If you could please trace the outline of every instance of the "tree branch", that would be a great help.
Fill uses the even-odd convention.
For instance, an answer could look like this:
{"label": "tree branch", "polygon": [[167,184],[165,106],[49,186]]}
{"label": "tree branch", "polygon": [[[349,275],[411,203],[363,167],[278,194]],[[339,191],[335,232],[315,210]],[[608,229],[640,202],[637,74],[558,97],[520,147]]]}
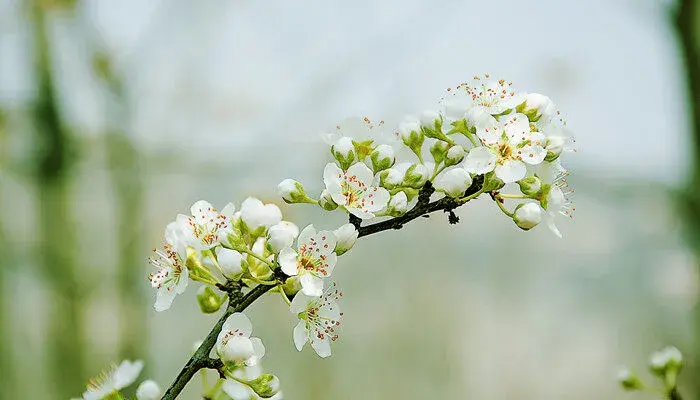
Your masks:
{"label": "tree branch", "polygon": [[213,347],[225,321],[230,315],[236,312],[241,312],[270,289],[274,287],[273,285],[258,285],[243,297],[234,296],[230,296],[229,305],[224,313],[204,340],[193,356],[188,361],[163,396],[161,400],[173,400],[178,396],[197,371],[203,368],[211,368],[214,364],[212,363],[209,355]]}
{"label": "tree branch", "polygon": [[[260,297],[275,286],[271,285],[260,285],[256,287],[243,297],[240,296],[239,286],[228,286],[222,285],[218,287],[229,292],[229,306],[192,357],[188,361],[164,395],[161,400],[172,400],[177,397],[198,370],[205,368],[220,370],[222,365],[220,360],[210,358],[210,353],[226,319],[235,312],[241,312]],[[453,210],[466,203],[466,201],[448,197],[432,202],[428,201],[435,190],[429,180],[419,192],[417,204],[404,215],[362,227],[361,220],[351,214],[348,220],[359,230],[358,238],[390,229],[400,229],[405,224],[415,219],[430,213],[441,210],[450,213],[450,222],[454,221]],[[475,194],[482,190],[484,179],[483,174],[475,177],[471,185],[462,197],[467,197]]]}

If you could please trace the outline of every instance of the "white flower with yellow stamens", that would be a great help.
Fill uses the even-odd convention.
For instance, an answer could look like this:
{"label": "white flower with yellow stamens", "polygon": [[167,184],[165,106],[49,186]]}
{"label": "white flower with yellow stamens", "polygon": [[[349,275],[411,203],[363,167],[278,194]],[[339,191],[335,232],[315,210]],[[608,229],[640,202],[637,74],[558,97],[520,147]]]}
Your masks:
{"label": "white flower with yellow stamens", "polygon": [[235,208],[232,203],[227,204],[221,212],[216,209],[207,201],[201,200],[194,203],[190,210],[191,216],[181,214],[177,216],[176,221],[186,236],[189,245],[198,250],[207,250],[220,244],[220,237],[225,237],[224,233],[230,231],[231,227],[231,218],[234,214]]}
{"label": "white flower with yellow stamens", "polygon": [[317,233],[313,225],[309,225],[303,229],[298,238],[297,243],[298,252],[289,247],[284,247],[277,258],[283,272],[290,276],[299,276],[299,280],[302,286],[302,292],[309,296],[321,296],[323,289],[323,279],[331,275],[337,261],[337,256],[334,252],[337,240],[336,235],[331,231],[321,231]]}
{"label": "white flower with yellow stamens", "polygon": [[306,343],[310,342],[312,347],[320,357],[324,358],[331,355],[330,343],[337,340],[339,336],[342,314],[337,302],[343,294],[337,287],[333,282],[323,293],[321,297],[310,297],[301,292],[296,294],[290,306],[290,311],[298,316],[299,320],[293,331],[294,344],[300,352]]}
{"label": "white flower with yellow stamens", "polygon": [[185,265],[186,253],[186,247],[185,236],[180,228],[180,224],[172,222],[166,226],[162,250],[152,249],[155,255],[147,260],[158,270],[150,274],[148,278],[152,286],[157,291],[156,300],[154,307],[156,311],[163,311],[169,309],[176,295],[183,293],[187,287],[189,279],[188,270]]}
{"label": "white flower with yellow stamens", "polygon": [[363,163],[357,163],[353,165],[345,172],[334,163],[328,163],[324,170],[324,180],[326,187],[334,202],[343,207],[350,213],[360,218],[364,219],[373,218],[375,213],[385,208],[389,200],[390,196],[389,192],[384,188],[373,186],[374,176],[373,172]]}
{"label": "white flower with yellow stamens", "polygon": [[83,394],[83,400],[98,400],[107,398],[122,389],[131,385],[137,378],[143,368],[143,361],[138,360],[133,362],[125,360],[118,366],[114,365],[107,370],[96,377],[91,379],[86,390]]}

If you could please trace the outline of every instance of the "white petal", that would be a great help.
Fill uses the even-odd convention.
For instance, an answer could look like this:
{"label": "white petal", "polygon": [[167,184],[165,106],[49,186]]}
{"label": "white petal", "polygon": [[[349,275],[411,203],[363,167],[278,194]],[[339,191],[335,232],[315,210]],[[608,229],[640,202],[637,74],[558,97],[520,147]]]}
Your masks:
{"label": "white petal", "polygon": [[[257,360],[256,361],[261,359],[265,354],[265,348],[263,344],[261,339],[256,337],[254,337],[250,339],[253,346],[254,352],[254,356]],[[258,363],[252,363],[254,364],[250,364],[248,365],[253,365]]]}
{"label": "white petal", "polygon": [[301,351],[308,339],[308,332],[306,329],[306,323],[304,320],[300,320],[293,330],[293,338],[295,346],[299,352]]}
{"label": "white petal", "polygon": [[372,212],[376,212],[384,209],[387,205],[391,197],[389,192],[385,188],[379,187],[372,187],[367,194],[365,198],[365,210]]}
{"label": "white petal", "polygon": [[316,297],[320,297],[323,292],[323,279],[314,275],[309,273],[301,274],[300,282],[302,286],[302,292],[309,296]]}
{"label": "white petal", "polygon": [[527,117],[523,114],[517,113],[519,114],[509,115],[502,118],[506,118],[503,122],[503,126],[506,134],[508,138],[517,142],[522,141],[525,136],[530,132],[529,121]]}
{"label": "white petal", "polygon": [[309,304],[313,301],[317,300],[317,298],[308,296],[302,293],[303,292],[298,292],[294,297],[290,306],[290,312],[296,315],[306,310]]}
{"label": "white petal", "polygon": [[229,316],[223,324],[222,331],[233,331],[237,329],[238,331],[243,333],[243,337],[249,337],[252,332],[252,324],[249,318],[244,314],[239,312],[235,312]]}
{"label": "white petal", "polygon": [[118,390],[128,386],[132,384],[136,379],[141,372],[144,364],[143,361],[139,360],[132,362],[128,360],[124,360],[117,368],[113,373],[114,383],[114,387]]}
{"label": "white petal", "polygon": [[203,200],[199,200],[192,205],[190,209],[191,215],[196,218],[196,223],[201,223],[206,222],[214,209],[212,205],[208,202]]}
{"label": "white petal", "polygon": [[318,248],[318,254],[323,255],[327,255],[333,253],[337,242],[337,237],[333,231],[325,231],[325,230],[317,233],[314,237],[317,244],[316,245]]}
{"label": "white petal", "polygon": [[311,239],[316,235],[316,230],[312,223],[308,225],[303,229],[299,235],[297,242],[298,244],[298,248],[301,248],[303,244],[304,245],[308,245],[311,243]]}
{"label": "white petal", "polygon": [[228,202],[220,212],[220,214],[228,218],[231,218],[235,212],[235,204]]}
{"label": "white petal", "polygon": [[346,176],[349,177],[356,176],[358,182],[364,184],[366,188],[370,186],[374,178],[374,175],[371,169],[366,166],[365,164],[360,162],[353,165],[347,170]]}
{"label": "white petal", "polygon": [[331,275],[336,265],[337,261],[337,254],[333,252],[332,252],[326,256],[326,260],[325,261],[326,265],[325,269],[326,273],[323,277],[327,277]]}
{"label": "white petal", "polygon": [[323,340],[312,336],[311,341],[311,345],[320,357],[325,358],[331,355],[331,351],[330,342],[326,335]]}
{"label": "white petal", "polygon": [[325,299],[324,306],[319,309],[318,314],[323,318],[328,318],[339,322],[340,316],[340,309],[338,304],[336,301],[329,299]]}
{"label": "white petal", "polygon": [[[325,165],[323,176],[324,182],[327,188],[331,187],[329,186],[339,185],[342,180],[343,172],[335,163],[329,163]],[[330,189],[328,190],[332,193]]]}
{"label": "white petal", "polygon": [[554,222],[554,218],[555,219],[552,215],[551,217],[547,219],[547,225],[550,230],[557,236],[562,239],[562,235],[556,226]]}
{"label": "white petal", "polygon": [[484,174],[494,170],[497,159],[496,155],[488,148],[480,146],[470,150],[464,161],[464,167],[468,172],[476,174]]}
{"label": "white petal", "polygon": [[282,271],[289,276],[294,276],[298,274],[297,253],[290,247],[284,247],[280,252],[278,256],[278,262],[281,267]]}
{"label": "white petal", "polygon": [[162,286],[157,292],[156,303],[155,301],[154,307],[155,311],[159,312],[164,311],[170,308],[174,299],[177,294],[175,290],[168,290],[166,286]]}
{"label": "white petal", "polygon": [[374,214],[359,208],[353,207],[346,207],[347,211],[352,214],[361,219],[369,219],[374,218]]}
{"label": "white petal", "polygon": [[526,168],[525,164],[521,161],[517,160],[506,160],[501,164],[495,167],[495,175],[505,183],[510,183],[515,182],[525,177],[526,173]]}
{"label": "white petal", "polygon": [[178,294],[183,294],[186,289],[188,284],[189,278],[189,270],[185,269],[180,273],[180,276],[178,281],[175,287],[175,292]]}
{"label": "white petal", "polygon": [[225,380],[221,388],[226,394],[234,400],[246,400],[250,399],[253,393],[251,389],[241,383],[229,378]]}

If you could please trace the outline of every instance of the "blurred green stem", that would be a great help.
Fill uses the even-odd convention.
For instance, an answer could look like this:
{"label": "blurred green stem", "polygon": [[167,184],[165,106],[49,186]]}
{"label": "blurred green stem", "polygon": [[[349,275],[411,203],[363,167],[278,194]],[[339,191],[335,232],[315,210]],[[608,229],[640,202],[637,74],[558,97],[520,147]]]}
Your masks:
{"label": "blurred green stem", "polygon": [[[698,37],[700,28],[700,8],[697,0],[680,0],[675,18],[675,25],[678,35],[685,69],[687,84],[687,100],[689,115],[689,122],[692,138],[692,163],[691,179],[685,193],[684,203],[686,225],[691,246],[696,256],[696,264],[700,264],[700,219],[700,41]],[[696,304],[694,312],[694,328],[696,340],[694,344],[694,350],[691,356],[692,360],[688,364],[688,373],[686,374],[694,385],[695,398],[700,400],[700,305]],[[671,399],[679,399],[677,392],[675,397],[671,394]]]}
{"label": "blurred green stem", "polygon": [[38,187],[38,226],[39,262],[41,270],[51,289],[49,303],[52,308],[49,312],[47,340],[48,362],[53,385],[54,398],[70,398],[79,390],[85,377],[83,351],[85,345],[82,302],[74,254],[76,246],[68,180],[70,138],[62,124],[52,74],[53,69],[50,57],[50,44],[48,39],[45,4],[36,1],[32,6],[36,85],[37,92],[32,109],[37,138],[36,182]]}

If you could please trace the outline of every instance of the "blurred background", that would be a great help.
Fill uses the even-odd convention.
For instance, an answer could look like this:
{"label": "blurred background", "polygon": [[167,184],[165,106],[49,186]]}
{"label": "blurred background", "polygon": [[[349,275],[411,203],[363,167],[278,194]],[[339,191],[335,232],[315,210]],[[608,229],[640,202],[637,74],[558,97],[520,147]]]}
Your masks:
{"label": "blurred background", "polygon": [[[372,1],[122,0],[0,0],[0,399],[64,399],[81,394],[88,379],[109,363],[130,357],[146,360],[146,375],[167,387],[188,358],[192,343],[206,336],[217,317],[199,313],[192,287],[167,312],[155,314],[146,258],[159,243],[165,225],[201,197],[219,206],[253,195],[279,203],[274,187],[282,178],[298,177],[313,194],[321,190],[321,171],[329,156],[318,134],[353,115],[393,121],[436,105],[445,88],[485,72],[513,81],[518,89],[548,94],[568,116],[569,127],[576,133],[578,153],[567,159],[576,191],[576,219],[561,222],[561,241],[544,228],[523,234],[486,198],[458,210],[462,223],[452,227],[441,214],[366,240],[342,258],[335,275],[344,292],[345,329],[331,359],[321,360],[308,349],[298,355],[292,344],[293,317],[275,295],[249,308],[255,331],[267,346],[264,368],[279,375],[287,399],[591,399],[650,398],[621,392],[614,381],[618,365],[629,364],[645,378],[648,353],[674,343],[688,359],[680,389],[686,399],[700,399],[700,311],[698,307],[700,232],[700,6],[693,0]],[[340,214],[330,217],[311,206],[281,207],[288,220],[331,228],[344,221]],[[196,399],[201,392],[198,379],[191,382],[181,398]]]}

